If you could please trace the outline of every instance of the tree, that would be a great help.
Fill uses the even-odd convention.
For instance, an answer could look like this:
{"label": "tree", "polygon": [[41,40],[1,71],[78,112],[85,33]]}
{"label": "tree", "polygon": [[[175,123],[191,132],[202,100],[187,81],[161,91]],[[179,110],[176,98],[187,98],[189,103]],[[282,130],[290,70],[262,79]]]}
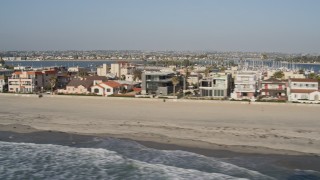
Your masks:
{"label": "tree", "polygon": [[2,58],[1,56],[0,59],[0,66],[4,66],[5,64],[5,62]]}
{"label": "tree", "polygon": [[317,79],[317,75],[314,73],[310,73],[308,76],[308,78],[313,79]]}
{"label": "tree", "polygon": [[120,80],[125,80],[126,78],[126,76],[125,75],[121,75]]}
{"label": "tree", "polygon": [[211,71],[211,68],[213,67],[207,67],[204,72],[206,78],[207,76],[208,78],[208,76]]}
{"label": "tree", "polygon": [[178,86],[179,82],[180,82],[178,77],[176,76],[172,77],[171,81],[172,79],[173,89],[173,94],[175,97],[175,89],[177,84]]}
{"label": "tree", "polygon": [[278,71],[274,73],[273,76],[275,78],[276,78],[280,79],[284,77],[284,73],[282,71]]}
{"label": "tree", "polygon": [[142,71],[137,69],[135,71],[134,69],[133,76],[134,81],[138,78],[140,80],[142,75]]}
{"label": "tree", "polygon": [[226,70],[227,70],[227,68],[223,66],[220,68],[220,72],[221,70],[222,72]]}
{"label": "tree", "polygon": [[49,79],[51,91],[52,95],[53,94],[53,90],[56,85],[57,79],[56,77],[52,77]]}
{"label": "tree", "polygon": [[191,62],[190,64],[190,60],[183,60],[183,64],[182,62],[183,66],[188,67],[186,66],[190,66]]}
{"label": "tree", "polygon": [[88,75],[87,71],[83,70],[82,70],[78,72],[78,76],[82,77],[82,78],[86,76],[88,76]]}
{"label": "tree", "polygon": [[261,59],[266,60],[264,59],[268,59],[268,56],[266,54],[262,54],[261,57]]}

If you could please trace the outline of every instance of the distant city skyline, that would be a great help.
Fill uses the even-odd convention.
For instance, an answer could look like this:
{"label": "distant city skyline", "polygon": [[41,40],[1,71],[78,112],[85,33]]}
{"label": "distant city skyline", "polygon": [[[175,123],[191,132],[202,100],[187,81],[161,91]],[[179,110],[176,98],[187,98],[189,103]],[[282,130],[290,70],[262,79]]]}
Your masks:
{"label": "distant city skyline", "polygon": [[55,1],[33,0],[26,1],[20,0],[1,1],[0,14],[0,51],[15,50],[131,50],[155,50],[160,51],[164,50],[185,51],[225,51],[301,53],[320,53],[320,25],[319,21],[320,15],[320,1],[316,0],[266,0],[262,1],[250,0],[204,0],[200,1],[192,0],[163,0],[159,1],[141,0],[134,1],[130,0],[101,0],[91,1],[81,0]]}

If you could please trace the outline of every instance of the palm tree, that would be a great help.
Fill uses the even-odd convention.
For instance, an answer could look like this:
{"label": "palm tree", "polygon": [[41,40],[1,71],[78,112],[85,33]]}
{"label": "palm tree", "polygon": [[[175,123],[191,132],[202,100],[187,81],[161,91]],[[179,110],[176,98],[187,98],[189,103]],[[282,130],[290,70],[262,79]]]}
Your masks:
{"label": "palm tree", "polygon": [[211,70],[211,67],[207,67],[204,72],[206,78],[207,77],[208,77],[209,74]]}
{"label": "palm tree", "polygon": [[120,80],[125,80],[126,78],[126,76],[125,75],[121,75]]}
{"label": "palm tree", "polygon": [[178,86],[179,82],[179,78],[176,76],[172,77],[171,81],[172,79],[173,89],[173,94],[175,97],[175,88],[177,84]]}
{"label": "palm tree", "polygon": [[51,94],[53,94],[53,90],[56,85],[57,79],[56,77],[51,77],[49,81],[50,83],[51,90]]}
{"label": "palm tree", "polygon": [[190,75],[191,74],[188,67],[186,67],[185,71],[184,84],[184,90],[186,90],[187,82],[188,78]]}

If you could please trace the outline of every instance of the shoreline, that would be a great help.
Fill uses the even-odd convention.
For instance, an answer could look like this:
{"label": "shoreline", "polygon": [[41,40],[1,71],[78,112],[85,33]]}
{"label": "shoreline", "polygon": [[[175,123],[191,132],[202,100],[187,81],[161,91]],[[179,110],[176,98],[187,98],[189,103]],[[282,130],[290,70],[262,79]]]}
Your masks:
{"label": "shoreline", "polygon": [[[309,170],[320,171],[320,157],[318,156],[303,154],[298,155],[282,154],[264,154],[244,152],[236,152],[228,150],[222,149],[208,149],[201,147],[192,147],[182,146],[174,144],[170,144],[148,141],[144,141],[134,140],[126,138],[116,138],[120,140],[127,141],[134,141],[148,148],[159,150],[180,151],[184,151],[194,153],[208,157],[210,157],[228,160],[228,159],[239,158],[254,160],[264,158],[262,159],[267,159],[268,162],[277,166],[283,167],[294,170],[295,169],[302,169]],[[6,126],[0,125],[0,141],[6,142],[25,143],[46,144],[50,144],[74,147],[85,148],[91,148],[90,145],[93,141],[91,141],[95,138],[114,138],[116,137],[112,137],[103,135],[89,135],[75,134],[63,132],[55,131],[40,131],[35,129],[31,127],[18,125],[12,125]],[[7,128],[12,128],[15,130],[11,131]]]}
{"label": "shoreline", "polygon": [[[0,96],[0,103],[2,107],[0,111],[0,125],[4,126],[9,124],[24,125],[43,131],[57,131],[75,134],[112,137],[174,145],[192,148],[196,147],[214,150],[227,150],[239,152],[266,154],[320,155],[320,136],[318,115],[319,105],[295,104],[249,104],[240,102],[230,102],[184,101],[172,100],[165,103],[157,99],[98,98],[97,97],[81,98],[76,97],[58,98],[45,96],[44,98],[32,98],[36,96],[14,96]],[[0,130],[14,131],[15,127],[8,127]]]}
{"label": "shoreline", "polygon": [[0,135],[2,131],[3,132],[22,134],[43,133],[59,133],[73,135],[82,137],[99,137],[103,138],[107,137],[126,140],[135,141],[147,147],[152,148],[163,150],[184,150],[188,151],[193,152],[207,156],[214,156],[209,151],[218,152],[224,155],[226,151],[230,154],[246,156],[261,155],[272,155],[305,156],[316,157],[320,158],[320,154],[308,153],[279,149],[274,149],[263,147],[252,146],[238,145],[227,145],[210,143],[192,140],[190,139],[176,139],[168,137],[160,137],[162,136],[154,137],[156,136],[149,137],[131,134],[114,134],[102,133],[98,134],[92,133],[67,132],[52,130],[41,130],[30,126],[17,124],[10,124],[4,125],[0,124]]}

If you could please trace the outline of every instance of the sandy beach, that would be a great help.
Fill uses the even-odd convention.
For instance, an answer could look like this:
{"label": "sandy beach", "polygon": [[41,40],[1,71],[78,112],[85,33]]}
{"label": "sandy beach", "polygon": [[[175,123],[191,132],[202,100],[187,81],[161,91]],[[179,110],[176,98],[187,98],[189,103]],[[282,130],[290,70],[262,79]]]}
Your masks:
{"label": "sandy beach", "polygon": [[58,131],[78,134],[107,136],[144,141],[148,141],[190,147],[220,150],[229,150],[238,152],[299,155],[300,154],[313,154],[320,155],[320,105],[288,104],[274,104],[252,103],[209,101],[168,100],[164,102],[158,99],[129,99],[90,97],[52,96],[47,95],[42,98],[30,95],[19,96],[11,95],[0,95],[0,131],[31,132],[39,130],[44,131]]}

